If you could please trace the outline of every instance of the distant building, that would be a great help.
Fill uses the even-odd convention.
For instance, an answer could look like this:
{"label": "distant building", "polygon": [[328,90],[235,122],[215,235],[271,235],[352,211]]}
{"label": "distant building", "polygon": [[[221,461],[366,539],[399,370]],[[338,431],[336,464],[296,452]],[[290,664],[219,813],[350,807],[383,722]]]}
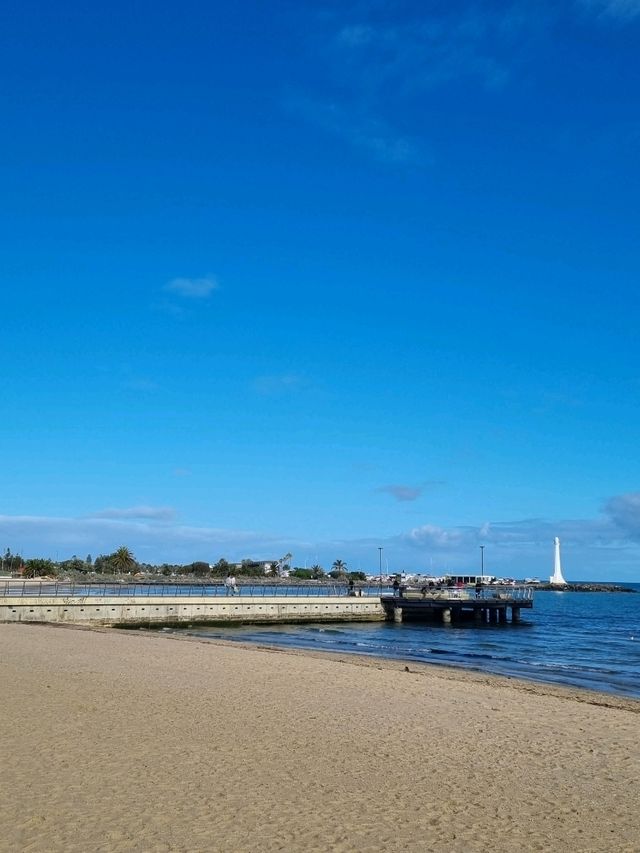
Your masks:
{"label": "distant building", "polygon": [[248,567],[252,569],[253,573],[258,574],[262,573],[266,575],[270,574],[278,564],[279,560],[260,560],[256,561],[252,560],[244,560],[234,564],[235,569],[238,571],[244,568]]}

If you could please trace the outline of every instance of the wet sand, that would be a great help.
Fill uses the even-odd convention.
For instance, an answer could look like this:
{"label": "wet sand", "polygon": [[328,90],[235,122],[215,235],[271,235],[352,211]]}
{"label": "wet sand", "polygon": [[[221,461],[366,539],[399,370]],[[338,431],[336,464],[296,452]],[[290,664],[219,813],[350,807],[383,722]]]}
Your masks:
{"label": "wet sand", "polygon": [[0,785],[0,850],[5,851],[310,851],[639,851],[640,702],[434,667],[361,658],[245,647],[152,633],[0,623]]}

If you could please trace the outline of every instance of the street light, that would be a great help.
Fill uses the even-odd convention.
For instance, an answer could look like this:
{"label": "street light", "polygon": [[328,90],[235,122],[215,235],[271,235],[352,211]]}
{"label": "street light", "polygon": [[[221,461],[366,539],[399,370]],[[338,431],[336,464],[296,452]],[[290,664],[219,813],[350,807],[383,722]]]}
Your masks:
{"label": "street light", "polygon": [[481,577],[483,583],[484,581],[484,550],[485,546],[484,545],[480,545],[481,555]]}
{"label": "street light", "polygon": [[384,547],[380,546],[378,547],[379,553],[379,573],[380,591],[382,588],[382,554],[383,548]]}

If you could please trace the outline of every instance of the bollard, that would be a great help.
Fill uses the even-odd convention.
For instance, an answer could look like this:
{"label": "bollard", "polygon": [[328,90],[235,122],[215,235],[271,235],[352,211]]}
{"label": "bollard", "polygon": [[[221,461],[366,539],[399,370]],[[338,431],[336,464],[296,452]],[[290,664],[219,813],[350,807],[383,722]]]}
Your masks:
{"label": "bollard", "polygon": [[448,608],[444,608],[442,612],[442,619],[443,623],[448,624],[452,623],[451,622],[451,610]]}
{"label": "bollard", "polygon": [[401,607],[393,607],[393,621],[396,623],[402,623],[403,619],[403,612]]}

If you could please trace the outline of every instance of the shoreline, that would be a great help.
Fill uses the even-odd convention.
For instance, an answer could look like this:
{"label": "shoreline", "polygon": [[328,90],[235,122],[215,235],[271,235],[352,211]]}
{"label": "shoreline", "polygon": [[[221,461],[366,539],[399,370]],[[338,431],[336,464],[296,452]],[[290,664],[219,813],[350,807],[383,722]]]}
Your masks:
{"label": "shoreline", "polygon": [[0,800],[1,850],[64,853],[147,851],[310,851],[470,851],[527,849],[636,850],[640,827],[636,804],[638,701],[432,665],[149,632],[103,628],[1,623],[0,628],[0,669],[3,686],[3,796]]}
{"label": "shoreline", "polygon": [[[177,634],[155,630],[96,628],[86,625],[86,630],[110,631],[114,630],[134,636],[155,635],[165,639],[233,647],[248,650],[257,650],[270,653],[330,660],[336,663],[380,670],[384,669],[420,674],[449,681],[477,683],[508,689],[612,708],[640,714],[640,698],[627,697],[589,689],[485,672],[433,662],[422,662],[409,659],[380,657],[374,655],[278,646],[262,642],[258,643]],[[58,625],[62,628],[72,628],[72,626]]]}
{"label": "shoreline", "polygon": [[[237,639],[230,639],[220,636],[209,636],[204,633],[200,634],[198,629],[206,632],[206,626],[193,625],[190,629],[182,627],[172,628],[173,636],[179,640],[183,632],[194,631],[188,635],[198,640],[225,643],[252,648],[270,648],[274,650],[333,656],[353,657],[361,659],[407,665],[413,668],[425,667],[473,676],[502,679],[506,682],[521,682],[526,685],[534,685],[545,688],[581,692],[601,697],[604,702],[614,700],[623,702],[640,703],[640,696],[625,690],[605,689],[601,687],[575,683],[568,679],[564,681],[550,678],[546,680],[541,676],[536,677],[536,673],[528,674],[493,671],[480,665],[447,662],[439,659],[441,656],[420,659],[389,655],[377,655],[352,649],[330,650],[318,649],[305,645],[271,643],[267,640]],[[209,626],[214,629],[247,633],[252,628],[259,630],[260,624],[246,624],[234,626],[224,625]],[[153,633],[158,629],[143,629]],[[163,635],[172,636],[167,630]]]}

